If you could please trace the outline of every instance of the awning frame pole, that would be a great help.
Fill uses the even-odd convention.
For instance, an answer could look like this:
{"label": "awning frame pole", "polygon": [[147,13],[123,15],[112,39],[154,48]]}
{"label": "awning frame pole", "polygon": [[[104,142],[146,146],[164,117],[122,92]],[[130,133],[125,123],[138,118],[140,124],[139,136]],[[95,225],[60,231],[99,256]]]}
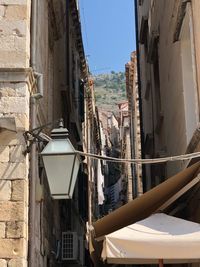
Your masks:
{"label": "awning frame pole", "polygon": [[164,267],[163,260],[164,259],[159,259],[159,267]]}

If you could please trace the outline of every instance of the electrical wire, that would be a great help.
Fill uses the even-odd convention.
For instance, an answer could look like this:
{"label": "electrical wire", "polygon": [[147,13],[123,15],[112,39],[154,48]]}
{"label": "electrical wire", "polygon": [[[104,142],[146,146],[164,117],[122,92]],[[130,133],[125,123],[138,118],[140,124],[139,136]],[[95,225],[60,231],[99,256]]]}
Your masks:
{"label": "electrical wire", "polygon": [[76,150],[76,153],[82,156],[89,157],[94,159],[98,159],[113,162],[123,163],[142,164],[154,164],[168,162],[177,161],[190,160],[194,158],[200,158],[200,152],[198,152],[187,154],[175,156],[165,157],[161,158],[147,159],[127,159],[117,158],[105,156],[89,153],[87,153],[79,151]]}

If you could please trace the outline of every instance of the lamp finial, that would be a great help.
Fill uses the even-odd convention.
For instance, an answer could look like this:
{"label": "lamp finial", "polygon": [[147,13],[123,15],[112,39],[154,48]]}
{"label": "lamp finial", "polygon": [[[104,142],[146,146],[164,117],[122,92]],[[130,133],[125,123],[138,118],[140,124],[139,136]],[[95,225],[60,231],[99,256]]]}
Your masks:
{"label": "lamp finial", "polygon": [[60,118],[59,123],[59,128],[63,128],[64,126],[64,122],[63,118]]}

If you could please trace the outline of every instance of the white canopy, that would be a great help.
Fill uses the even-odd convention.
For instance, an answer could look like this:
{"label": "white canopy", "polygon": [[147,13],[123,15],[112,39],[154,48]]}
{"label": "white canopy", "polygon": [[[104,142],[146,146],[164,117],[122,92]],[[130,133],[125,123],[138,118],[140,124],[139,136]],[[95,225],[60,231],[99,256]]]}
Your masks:
{"label": "white canopy", "polygon": [[149,264],[158,263],[158,259],[163,259],[164,263],[180,263],[200,261],[200,224],[195,223],[160,213],[149,216],[148,218],[121,229],[105,236],[102,253],[103,260],[107,260],[108,263],[119,264]]}

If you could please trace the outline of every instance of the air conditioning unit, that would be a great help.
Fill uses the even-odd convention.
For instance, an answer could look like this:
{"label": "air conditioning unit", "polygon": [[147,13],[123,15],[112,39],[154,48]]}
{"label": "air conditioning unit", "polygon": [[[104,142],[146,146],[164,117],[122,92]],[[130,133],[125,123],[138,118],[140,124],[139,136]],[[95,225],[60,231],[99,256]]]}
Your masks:
{"label": "air conditioning unit", "polygon": [[78,237],[76,232],[73,232],[69,231],[67,232],[63,232],[62,235],[62,260],[69,261],[77,261],[78,259]]}

